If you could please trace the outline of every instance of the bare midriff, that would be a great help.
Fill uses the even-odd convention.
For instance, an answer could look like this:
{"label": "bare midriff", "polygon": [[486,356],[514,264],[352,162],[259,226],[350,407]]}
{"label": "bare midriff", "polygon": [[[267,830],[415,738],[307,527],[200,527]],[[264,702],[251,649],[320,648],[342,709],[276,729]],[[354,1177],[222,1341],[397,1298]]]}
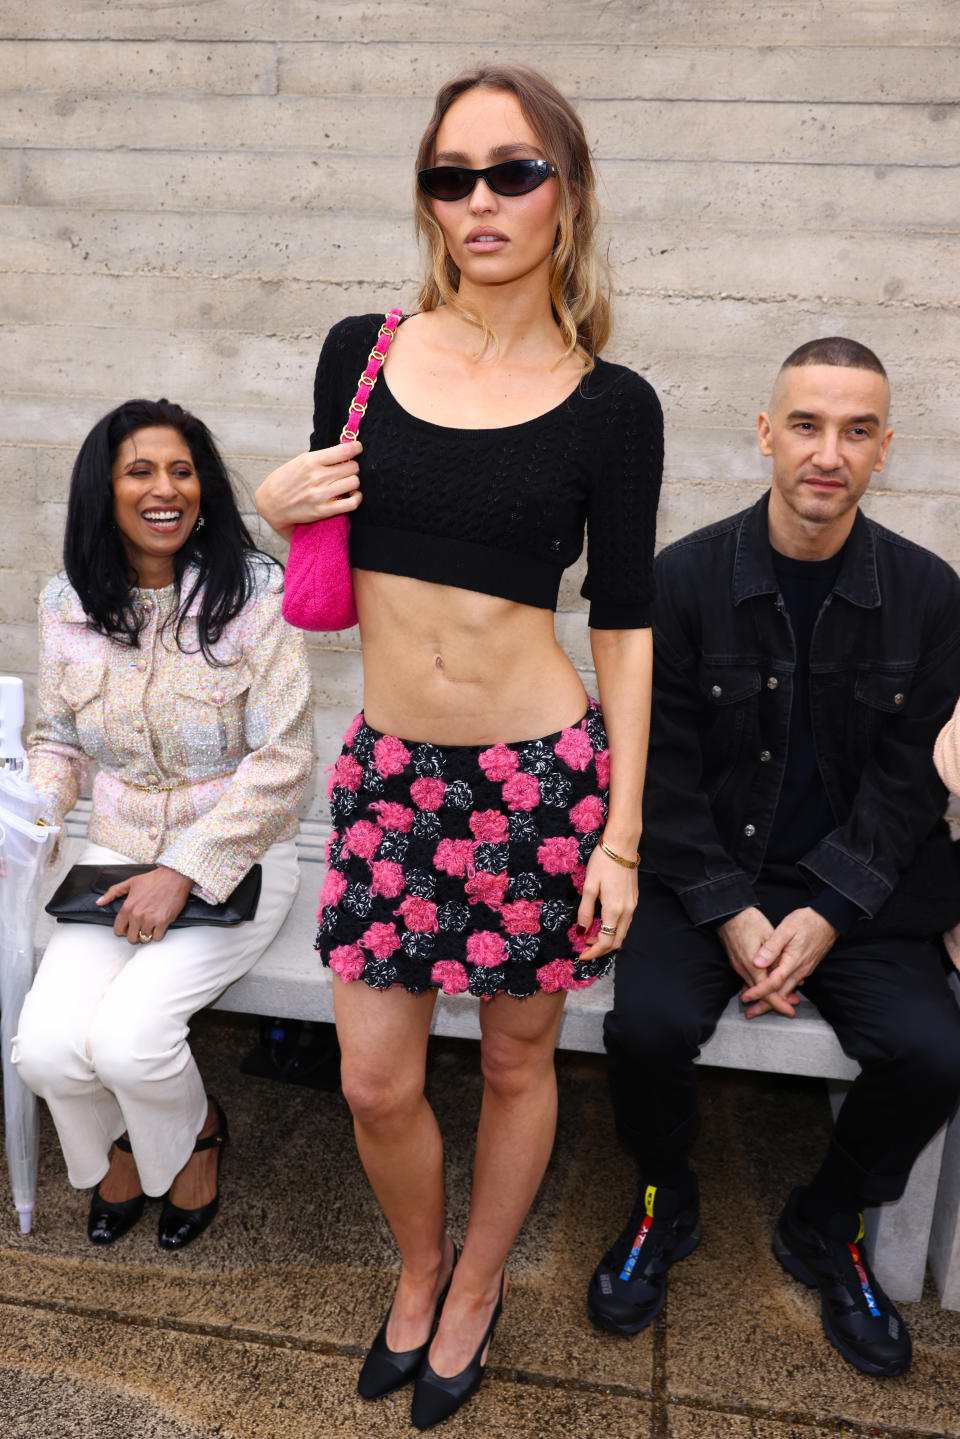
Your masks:
{"label": "bare midriff", "polygon": [[587,707],[587,696],[576,669],[555,639],[553,612],[475,592],[377,572],[353,570],[354,588],[361,630],[364,672],[364,714],[371,728],[403,738],[447,745],[510,743],[547,736],[581,719]]}

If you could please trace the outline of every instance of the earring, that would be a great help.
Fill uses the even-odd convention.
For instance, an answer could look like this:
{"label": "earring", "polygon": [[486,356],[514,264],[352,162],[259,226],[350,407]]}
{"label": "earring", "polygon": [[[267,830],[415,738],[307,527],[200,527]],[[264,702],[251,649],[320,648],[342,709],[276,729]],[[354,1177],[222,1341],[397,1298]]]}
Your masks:
{"label": "earring", "polygon": [[205,522],[202,514],[200,514],[196,522],[194,527],[195,531],[201,529],[204,525]]}

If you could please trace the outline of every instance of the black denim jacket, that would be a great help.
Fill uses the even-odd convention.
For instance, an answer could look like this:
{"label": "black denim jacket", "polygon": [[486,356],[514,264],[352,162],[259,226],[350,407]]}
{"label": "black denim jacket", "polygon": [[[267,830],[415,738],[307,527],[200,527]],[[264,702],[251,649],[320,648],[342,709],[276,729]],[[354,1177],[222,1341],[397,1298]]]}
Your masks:
{"label": "black denim jacket", "polygon": [[[768,495],[752,508],[676,542],[657,558],[653,719],[644,808],[644,861],[678,894],[694,924],[702,924],[753,905],[785,767],[795,660],[793,632],[775,579],[767,525]],[[841,572],[817,619],[810,647],[810,706],[817,759],[837,826],[798,862],[814,891],[827,884],[874,917],[897,889],[936,900],[937,916],[928,913],[930,931],[960,916],[960,899],[943,815],[947,796],[932,763],[933,743],[960,694],[960,579],[942,559],[858,514],[844,552]]]}

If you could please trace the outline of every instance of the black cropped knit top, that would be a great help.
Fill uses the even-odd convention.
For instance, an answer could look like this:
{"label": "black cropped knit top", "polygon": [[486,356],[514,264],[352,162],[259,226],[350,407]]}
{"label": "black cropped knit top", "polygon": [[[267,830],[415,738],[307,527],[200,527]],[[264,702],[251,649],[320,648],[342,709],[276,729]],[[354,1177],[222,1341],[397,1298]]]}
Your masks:
{"label": "black cropped knit top", "polygon": [[[597,629],[641,628],[650,624],[655,522],[663,465],[663,429],[660,405],[652,387],[632,370],[599,360],[564,402],[532,420],[500,428],[466,430],[434,424],[410,415],[392,396],[384,372],[379,376],[360,427],[362,505],[351,515],[350,560],[354,567],[452,585],[546,609],[555,609],[562,572],[579,557],[587,530],[587,574],[581,592],[590,602],[589,624]],[[316,371],[313,450],[336,445],[383,316],[365,315],[345,319],[330,329]]]}

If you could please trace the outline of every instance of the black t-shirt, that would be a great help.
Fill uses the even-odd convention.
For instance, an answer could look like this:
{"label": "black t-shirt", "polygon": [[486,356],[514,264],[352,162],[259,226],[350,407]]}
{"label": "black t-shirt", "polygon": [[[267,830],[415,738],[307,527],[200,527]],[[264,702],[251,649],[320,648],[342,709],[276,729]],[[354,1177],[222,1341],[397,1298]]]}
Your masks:
{"label": "black t-shirt", "polygon": [[[655,524],[663,464],[663,432],[661,407],[651,386],[632,370],[600,360],[562,404],[525,423],[475,431],[436,425],[413,416],[395,400],[381,372],[360,425],[362,505],[351,515],[350,556],[352,566],[459,587],[555,610],[562,572],[581,555],[586,527],[588,562],[582,593],[590,602],[589,625],[608,629],[645,627],[650,624]],[[383,317],[378,314],[342,320],[329,331],[316,369],[313,450],[336,445]]]}
{"label": "black t-shirt", "polygon": [[[833,812],[817,762],[811,718],[809,671],[811,641],[817,619],[840,574],[844,549],[825,561],[800,561],[771,550],[775,574],[794,635],[796,654],[786,768],[765,856],[765,864],[796,863],[839,824]],[[810,904],[841,932],[847,929],[863,911],[844,896],[828,887],[813,897]]]}
{"label": "black t-shirt", "polygon": [[811,641],[817,618],[840,573],[843,551],[824,561],[799,561],[772,550],[773,566],[793,632],[796,653],[786,769],[765,856],[767,863],[795,863],[837,825],[817,763],[810,711],[809,661]]}

